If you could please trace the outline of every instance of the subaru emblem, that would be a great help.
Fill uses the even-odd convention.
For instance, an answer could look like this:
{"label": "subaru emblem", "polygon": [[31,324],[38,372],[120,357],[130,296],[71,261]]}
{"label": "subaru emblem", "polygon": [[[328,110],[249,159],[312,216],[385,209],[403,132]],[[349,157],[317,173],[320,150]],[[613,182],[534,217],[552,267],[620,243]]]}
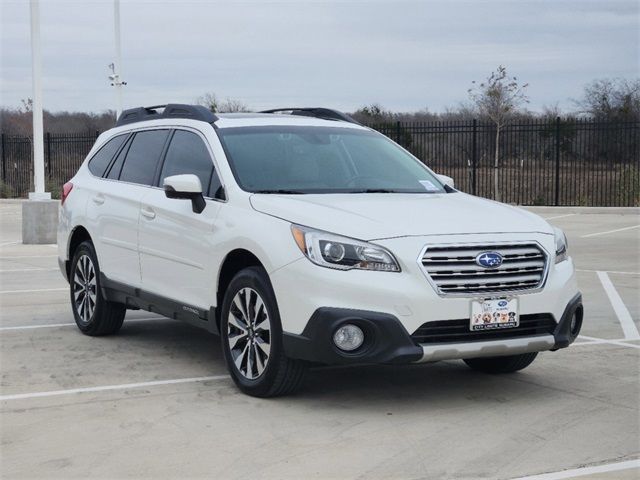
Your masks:
{"label": "subaru emblem", "polygon": [[475,260],[476,264],[482,267],[487,268],[496,268],[502,265],[503,259],[502,255],[496,252],[483,252],[476,256]]}

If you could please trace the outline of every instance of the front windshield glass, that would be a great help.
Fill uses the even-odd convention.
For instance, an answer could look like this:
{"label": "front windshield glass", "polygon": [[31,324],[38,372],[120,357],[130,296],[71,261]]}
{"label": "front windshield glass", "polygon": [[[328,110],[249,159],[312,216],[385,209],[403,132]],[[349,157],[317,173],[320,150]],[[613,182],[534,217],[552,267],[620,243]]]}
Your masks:
{"label": "front windshield glass", "polygon": [[243,190],[258,193],[423,193],[444,193],[443,185],[421,163],[383,136],[375,132],[356,129],[303,126],[227,127],[217,130],[237,181]]}

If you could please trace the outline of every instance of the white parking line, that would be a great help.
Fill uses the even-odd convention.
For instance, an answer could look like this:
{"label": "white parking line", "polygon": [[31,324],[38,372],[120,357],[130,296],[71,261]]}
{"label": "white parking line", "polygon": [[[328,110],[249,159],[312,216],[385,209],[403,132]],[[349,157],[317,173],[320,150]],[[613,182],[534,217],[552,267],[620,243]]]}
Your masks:
{"label": "white parking line", "polygon": [[21,243],[22,242],[16,241],[12,241],[14,242],[9,242],[1,243],[0,246],[1,247],[7,246],[14,245]]}
{"label": "white parking line", "polygon": [[626,340],[636,340],[640,339],[640,334],[629,312],[608,276],[606,272],[598,271],[597,274],[620,322]]}
{"label": "white parking line", "polygon": [[219,375],[215,376],[199,377],[176,379],[163,380],[126,384],[79,388],[71,389],[40,392],[17,394],[4,395],[0,396],[0,401],[5,401],[56,396],[95,392],[100,392],[114,390],[131,389],[162,385],[201,382],[228,379],[229,375]]}
{"label": "white parking line", "polygon": [[580,339],[587,340],[583,343],[576,343],[572,344],[577,346],[584,345],[589,345],[608,344],[612,345],[629,347],[633,348],[640,349],[640,345],[633,344],[624,342],[628,339],[614,340],[604,339],[582,335],[580,335]]}
{"label": "white parking line", "polygon": [[[55,328],[71,326],[76,326],[76,323],[72,322],[67,323],[48,324],[30,325],[16,326],[4,327],[0,327],[0,332],[5,331],[27,330],[47,328]],[[136,322],[150,321],[157,320],[173,320],[166,317],[145,317],[142,318],[125,319],[125,323]]]}
{"label": "white parking line", "polygon": [[545,218],[545,220],[550,220],[562,218],[568,217],[576,215],[577,214],[573,213],[571,214],[567,214],[556,216]]}
{"label": "white parking line", "polygon": [[23,269],[0,269],[0,273],[11,273],[22,272],[43,271],[56,271],[60,269],[58,268],[25,268]]}
{"label": "white parking line", "polygon": [[[604,271],[604,272],[612,274],[637,275],[640,275],[640,272],[617,271]],[[585,272],[596,273],[599,271],[598,270],[578,269],[576,269],[576,272]]]}
{"label": "white parking line", "polygon": [[24,258],[55,258],[59,256],[57,255],[25,255],[21,256],[0,256],[0,260],[10,260]]}
{"label": "white parking line", "polygon": [[582,476],[626,470],[636,468],[640,468],[640,460],[636,459],[637,460],[632,460],[608,464],[574,469],[522,477],[515,480],[558,480],[578,477]]}
{"label": "white parking line", "polygon": [[596,236],[605,235],[622,231],[631,230],[631,229],[640,228],[640,225],[633,225],[635,226],[626,227],[618,229],[608,231],[600,232],[584,235],[583,235],[579,238],[587,238]]}
{"label": "white parking line", "polygon": [[50,292],[53,291],[66,291],[70,289],[67,286],[66,288],[62,288],[42,289],[36,289],[18,290],[14,290],[0,291],[0,294],[24,293]]}

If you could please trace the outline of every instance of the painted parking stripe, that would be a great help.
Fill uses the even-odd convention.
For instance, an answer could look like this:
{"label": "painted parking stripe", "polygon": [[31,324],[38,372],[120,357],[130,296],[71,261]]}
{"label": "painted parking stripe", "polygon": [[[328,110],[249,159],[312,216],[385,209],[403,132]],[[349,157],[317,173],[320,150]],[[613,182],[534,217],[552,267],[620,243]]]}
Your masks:
{"label": "painted parking stripe", "polygon": [[[640,272],[619,271],[603,271],[609,274],[614,274],[633,275],[640,275]],[[599,271],[598,270],[578,269],[576,269],[576,272],[585,272],[596,273]]]}
{"label": "painted parking stripe", "polygon": [[587,340],[587,342],[578,344],[576,345],[590,345],[607,344],[612,345],[629,347],[633,348],[640,349],[640,345],[625,342],[629,339],[616,340],[612,340],[593,337],[582,335],[580,335],[580,339]]}
{"label": "painted parking stripe", "polygon": [[24,272],[45,271],[59,271],[59,268],[25,268],[21,269],[0,269],[0,273],[13,273]]}
{"label": "painted parking stripe", "polygon": [[584,235],[581,236],[581,238],[586,238],[609,234],[624,231],[633,229],[640,228],[640,225],[633,225],[635,226],[626,227],[618,229],[608,231],[600,232]]}
{"label": "painted parking stripe", "polygon": [[629,312],[608,276],[606,272],[598,271],[597,274],[620,322],[626,340],[636,340],[640,339],[640,334]]}
{"label": "painted parking stripe", "polygon": [[0,291],[0,294],[4,294],[25,293],[50,292],[57,291],[68,291],[70,287],[65,287],[67,288],[62,288],[40,289],[36,289],[18,290],[14,290]]}
{"label": "painted parking stripe", "polygon": [[551,220],[568,217],[576,215],[577,214],[573,213],[571,214],[567,214],[556,216],[545,218],[545,220]]}
{"label": "painted parking stripe", "polygon": [[519,477],[517,480],[558,480],[590,475],[626,470],[636,468],[640,468],[640,460],[636,459],[637,460],[632,460],[608,464],[574,469],[523,477]]}
{"label": "painted parking stripe", "polygon": [[191,383],[221,380],[231,378],[227,375],[219,375],[215,376],[174,379],[125,384],[90,387],[40,392],[5,395],[0,396],[0,401],[6,401],[56,396],[117,390],[124,390],[174,384]]}
{"label": "painted parking stripe", "polygon": [[[0,327],[0,332],[5,331],[27,330],[47,328],[56,328],[72,326],[76,327],[76,323],[72,322],[67,323],[47,324],[32,325],[14,326],[4,327]],[[125,319],[125,323],[136,322],[140,322],[158,320],[173,320],[166,317],[144,317],[146,318],[141,318]]]}
{"label": "painted parking stripe", "polygon": [[10,256],[4,255],[6,256],[0,256],[0,260],[11,260],[23,258],[56,258],[59,256],[57,255],[28,255],[14,256]]}

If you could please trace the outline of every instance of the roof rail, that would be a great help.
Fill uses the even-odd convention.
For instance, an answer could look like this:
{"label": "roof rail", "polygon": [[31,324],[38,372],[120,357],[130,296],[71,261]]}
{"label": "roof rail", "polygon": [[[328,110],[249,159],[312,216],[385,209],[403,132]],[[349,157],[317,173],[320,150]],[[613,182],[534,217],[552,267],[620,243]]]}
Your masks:
{"label": "roof rail", "polygon": [[345,113],[336,110],[320,107],[295,107],[293,108],[284,108],[272,109],[259,112],[260,113],[277,113],[288,112],[292,115],[306,116],[311,117],[330,120],[343,121],[359,125],[361,124]]}
{"label": "roof rail", "polygon": [[[180,118],[196,120],[212,123],[216,121],[218,117],[205,107],[198,105],[174,104],[168,104],[166,105],[159,105],[147,107],[140,107],[124,110],[121,114],[116,123],[116,127],[127,124],[149,120],[161,119]],[[164,111],[159,112],[160,108]]]}

